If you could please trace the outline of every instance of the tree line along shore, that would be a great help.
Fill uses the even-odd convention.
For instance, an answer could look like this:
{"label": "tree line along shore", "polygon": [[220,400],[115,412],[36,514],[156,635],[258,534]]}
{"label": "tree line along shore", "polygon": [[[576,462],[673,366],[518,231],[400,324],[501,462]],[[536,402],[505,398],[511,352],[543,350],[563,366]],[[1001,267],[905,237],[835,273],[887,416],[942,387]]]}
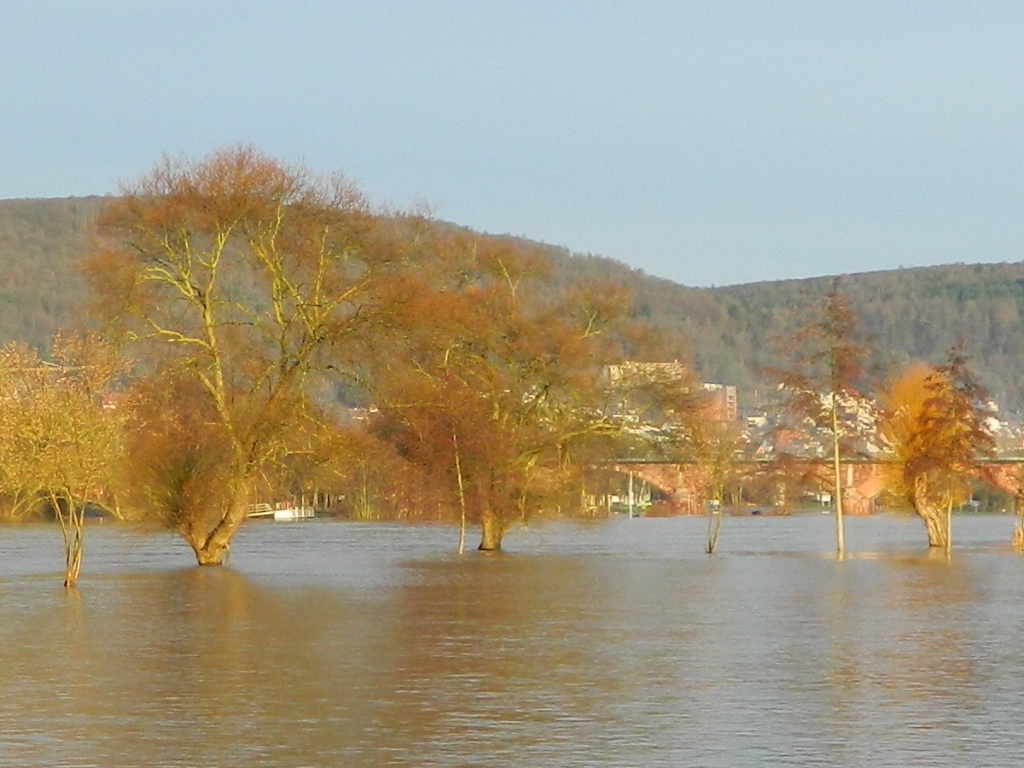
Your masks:
{"label": "tree line along shore", "polygon": [[[566,276],[549,249],[520,239],[482,235],[436,221],[424,212],[377,209],[351,182],[286,165],[247,147],[234,147],[198,160],[167,158],[116,197],[83,203],[81,279],[87,290],[87,311],[64,307],[75,320],[45,340],[11,340],[0,353],[0,489],[6,518],[25,519],[48,511],[63,530],[66,585],[74,586],[82,569],[84,514],[97,505],[122,518],[158,520],[188,541],[200,566],[222,564],[233,536],[257,500],[325,493],[344,499],[347,513],[357,518],[442,518],[459,524],[461,552],[469,526],[479,530],[479,549],[498,550],[510,525],[536,514],[593,515],[623,479],[601,468],[626,455],[699,463],[703,472],[702,496],[719,510],[743,444],[738,422],[713,415],[692,339],[676,325],[652,322],[652,306],[608,274]],[[776,351],[756,375],[776,384],[774,418],[780,432],[826,434],[834,473],[838,554],[843,553],[841,464],[868,451],[882,452],[893,467],[893,485],[923,519],[931,547],[951,547],[951,509],[961,501],[975,464],[994,452],[989,398],[965,348],[952,343],[940,361],[890,364],[883,375],[874,369],[887,358],[863,331],[855,297],[835,280],[804,300],[769,345]]]}

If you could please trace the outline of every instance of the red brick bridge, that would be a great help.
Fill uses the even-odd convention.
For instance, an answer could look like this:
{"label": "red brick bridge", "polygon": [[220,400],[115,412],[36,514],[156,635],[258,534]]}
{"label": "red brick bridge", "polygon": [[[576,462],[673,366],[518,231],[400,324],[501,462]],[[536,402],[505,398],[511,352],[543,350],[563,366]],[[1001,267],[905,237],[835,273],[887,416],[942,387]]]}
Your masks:
{"label": "red brick bridge", "polygon": [[[608,465],[611,470],[637,477],[660,491],[677,511],[684,514],[703,513],[705,500],[711,495],[712,471],[707,465],[694,462],[663,462],[640,460],[623,460]],[[895,463],[891,462],[854,459],[842,462],[841,469],[843,476],[843,513],[855,515],[874,514],[876,499],[890,483]],[[729,480],[759,478],[771,482],[773,476],[780,478],[786,473],[799,479],[804,485],[827,489],[833,486],[833,466],[831,460],[794,458],[784,462],[776,460],[748,460],[733,462],[730,466]],[[978,462],[973,473],[975,477],[1017,499],[1022,491],[1022,467],[1024,463],[1021,459],[989,459]]]}

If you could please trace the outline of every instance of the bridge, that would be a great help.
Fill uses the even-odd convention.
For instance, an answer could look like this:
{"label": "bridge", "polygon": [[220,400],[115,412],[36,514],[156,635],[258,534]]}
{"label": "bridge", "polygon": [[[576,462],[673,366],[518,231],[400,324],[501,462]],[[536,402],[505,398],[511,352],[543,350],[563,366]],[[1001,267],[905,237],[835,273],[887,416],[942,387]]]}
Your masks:
{"label": "bridge", "polygon": [[[613,471],[637,477],[662,493],[676,512],[683,514],[701,514],[713,482],[712,470],[706,463],[690,462],[654,461],[645,459],[626,459],[604,465]],[[897,463],[892,461],[864,459],[851,459],[842,461],[843,485],[843,512],[852,515],[869,515],[874,513],[878,496],[891,485]],[[729,481],[752,479],[776,480],[784,493],[783,475],[797,476],[802,484],[831,489],[834,482],[834,471],[831,459],[787,457],[785,461],[774,459],[748,459],[731,462],[729,469]],[[1018,499],[1022,492],[1024,459],[1019,458],[982,459],[975,463],[973,477]]]}

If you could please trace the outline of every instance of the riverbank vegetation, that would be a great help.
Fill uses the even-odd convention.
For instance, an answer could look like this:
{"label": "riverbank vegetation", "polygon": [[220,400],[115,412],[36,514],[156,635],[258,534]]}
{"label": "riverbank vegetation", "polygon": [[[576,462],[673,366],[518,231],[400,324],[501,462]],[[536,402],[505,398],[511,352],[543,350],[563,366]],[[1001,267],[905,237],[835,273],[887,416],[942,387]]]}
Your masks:
{"label": "riverbank vegetation", "polygon": [[[614,285],[589,282],[551,291],[550,265],[541,252],[520,241],[461,232],[414,213],[374,210],[355,187],[341,177],[320,178],[239,147],[197,162],[167,159],[99,211],[85,270],[105,343],[132,362],[119,378],[106,368],[109,391],[91,393],[120,431],[79,435],[63,424],[44,425],[30,435],[60,435],[103,467],[63,484],[44,476],[33,487],[25,478],[10,476],[11,516],[43,504],[62,521],[70,513],[79,523],[86,506],[110,503],[115,515],[158,519],[184,537],[201,565],[222,564],[233,536],[257,500],[307,494],[344,499],[368,516],[442,517],[481,527],[480,549],[498,550],[508,526],[550,507],[574,512],[594,505],[587,470],[614,456],[640,401],[655,408],[661,389],[648,377],[622,377],[609,386],[607,366],[671,349],[630,321],[625,293]],[[45,368],[35,389],[13,384],[7,401],[13,410],[42,401],[38,392],[69,389],[68,370],[94,370],[86,365]],[[12,356],[11,376],[32,366]],[[27,459],[33,451],[12,443]]]}
{"label": "riverbank vegetation", "polygon": [[[707,552],[715,551],[725,499],[761,496],[781,510],[807,486],[830,491],[838,513],[844,497],[841,463],[866,456],[862,415],[877,393],[864,392],[863,360],[873,356],[858,339],[851,295],[832,284],[822,305],[804,301],[789,329],[789,369],[778,368],[789,434],[830,433],[830,474],[780,448],[752,474],[739,471],[737,461],[759,449],[704,388],[687,352],[697,345],[668,324],[651,324],[651,305],[616,281],[568,274],[550,250],[524,240],[476,234],[435,220],[422,212],[379,209],[343,177],[322,178],[243,146],[198,161],[168,158],[117,197],[97,202],[82,271],[92,299],[91,332],[58,333],[43,352],[11,342],[0,356],[0,492],[9,520],[52,514],[64,533],[67,585],[74,585],[81,567],[84,517],[90,509],[119,518],[157,521],[181,534],[202,566],[224,563],[232,538],[256,502],[274,499],[312,500],[334,513],[362,519],[437,519],[459,524],[461,552],[469,525],[480,530],[479,550],[498,550],[509,527],[538,515],[606,516],[625,476],[612,470],[616,460],[683,462],[693,468],[687,505],[710,511]],[[895,467],[893,485],[916,508],[933,547],[950,546],[950,516],[978,459],[991,455],[993,443],[986,427],[986,395],[960,350],[941,367],[910,367],[891,383],[873,420],[874,458]],[[842,516],[837,513],[837,547],[843,553]]]}

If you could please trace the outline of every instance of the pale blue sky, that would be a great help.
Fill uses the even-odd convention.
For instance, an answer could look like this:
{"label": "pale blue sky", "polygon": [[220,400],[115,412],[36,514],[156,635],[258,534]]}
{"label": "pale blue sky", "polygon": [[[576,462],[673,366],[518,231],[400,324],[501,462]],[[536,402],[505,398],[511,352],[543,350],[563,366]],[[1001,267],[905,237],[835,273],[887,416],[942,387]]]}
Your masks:
{"label": "pale blue sky", "polygon": [[426,200],[441,218],[484,231],[515,234],[610,257],[687,285],[725,284],[943,263],[1024,260],[1024,3],[1019,0],[716,0],[665,2],[474,2],[302,1],[5,0],[0,6],[0,199],[105,194],[149,169],[163,153],[199,156],[232,143],[249,143],[283,160],[301,160],[315,171],[347,173],[374,199],[403,207]]}

